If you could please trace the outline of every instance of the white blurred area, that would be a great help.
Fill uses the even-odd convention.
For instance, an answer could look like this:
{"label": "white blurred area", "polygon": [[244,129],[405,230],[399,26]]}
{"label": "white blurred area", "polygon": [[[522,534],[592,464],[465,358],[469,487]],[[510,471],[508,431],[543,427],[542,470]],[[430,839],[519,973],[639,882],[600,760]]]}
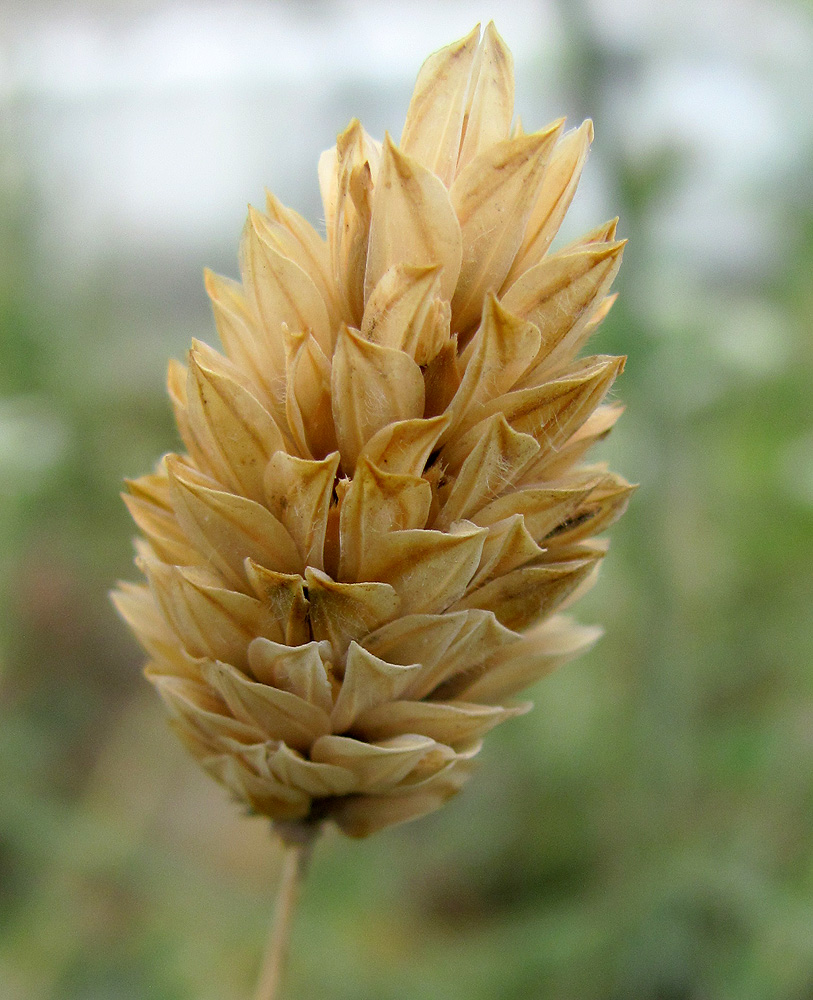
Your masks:
{"label": "white blurred area", "polygon": [[[29,186],[40,208],[41,237],[58,258],[65,277],[112,254],[141,257],[156,251],[217,253],[224,240],[238,232],[247,200],[260,201],[265,184],[315,220],[319,213],[315,158],[355,113],[373,134],[400,130],[412,82],[424,56],[494,14],[494,5],[464,2],[373,3],[348,0],[312,2],[133,2],[19,3],[5,11],[0,47],[0,95],[4,179]],[[704,269],[758,268],[781,251],[782,234],[772,230],[766,206],[776,185],[804,182],[795,172],[812,148],[813,26],[803,7],[754,0],[694,0],[676,5],[650,0],[556,4],[522,0],[502,5],[496,23],[515,55],[519,111],[528,128],[537,127],[561,113],[594,115],[597,141],[573,225],[597,223],[614,210],[602,180],[602,147],[634,160],[672,152],[681,158],[679,183],[654,228],[667,258],[678,248]],[[583,109],[572,85],[574,28],[587,34],[610,68],[596,108]]]}

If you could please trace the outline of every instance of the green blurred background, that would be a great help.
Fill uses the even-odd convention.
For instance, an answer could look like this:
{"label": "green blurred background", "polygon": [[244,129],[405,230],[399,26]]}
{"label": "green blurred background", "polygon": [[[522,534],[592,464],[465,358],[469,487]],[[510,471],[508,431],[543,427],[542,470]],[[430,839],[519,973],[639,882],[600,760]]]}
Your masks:
{"label": "green blurred background", "polygon": [[[516,55],[518,108],[528,129],[565,113],[573,124],[591,114],[597,139],[565,233],[568,237],[618,213],[629,245],[617,287],[621,297],[595,341],[596,350],[630,355],[615,393],[629,408],[600,456],[642,487],[617,527],[599,585],[577,610],[582,621],[603,623],[607,635],[591,654],[537,686],[535,711],[489,736],[477,779],[439,814],[359,843],[327,836],[318,849],[295,927],[289,1000],[487,1000],[810,1000],[813,996],[813,397],[813,171],[813,22],[808,5],[754,0],[579,2],[506,4],[496,23]],[[140,671],[141,654],[107,603],[116,578],[133,578],[130,522],[117,495],[122,477],[148,471],[157,455],[178,446],[163,388],[164,364],[195,336],[215,341],[200,274],[205,264],[233,276],[246,200],[261,201],[263,184],[317,222],[316,157],[355,113],[373,134],[398,133],[421,58],[495,12],[477,3],[260,3],[78,2],[65,7],[39,0],[0,11],[0,864],[0,996],[6,1000],[237,1000],[251,994],[279,871],[279,851],[262,821],[242,817],[177,746]]]}

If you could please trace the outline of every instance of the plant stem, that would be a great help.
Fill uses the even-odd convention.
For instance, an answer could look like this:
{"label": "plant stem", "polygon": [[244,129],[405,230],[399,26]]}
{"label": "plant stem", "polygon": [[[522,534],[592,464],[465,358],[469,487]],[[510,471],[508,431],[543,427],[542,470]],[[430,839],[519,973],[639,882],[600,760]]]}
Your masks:
{"label": "plant stem", "polygon": [[313,848],[314,835],[311,830],[305,835],[296,838],[284,836],[286,845],[280,886],[269,936],[264,956],[258,985],[253,1000],[278,1000],[280,986],[287,958],[293,914]]}

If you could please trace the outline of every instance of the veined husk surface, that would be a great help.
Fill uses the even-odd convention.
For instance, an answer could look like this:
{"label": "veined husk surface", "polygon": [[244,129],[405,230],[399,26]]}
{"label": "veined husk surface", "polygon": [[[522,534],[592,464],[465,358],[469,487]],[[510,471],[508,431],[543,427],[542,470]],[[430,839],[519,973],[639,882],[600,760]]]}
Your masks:
{"label": "veined husk surface", "polygon": [[529,135],[513,124],[513,60],[492,24],[429,57],[419,74],[401,140],[377,143],[354,121],[318,163],[327,238],[269,194],[265,211],[250,210],[240,249],[240,283],[208,273],[205,280],[225,354],[194,341],[186,366],[170,363],[169,391],[186,452],[163,457],[153,473],[131,481],[126,501],[141,532],[137,562],[148,582],[121,585],[113,599],[151,658],[146,673],[166,703],[175,731],[206,770],[253,810],[287,824],[328,818],[353,837],[432,811],[461,787],[487,730],[530,707],[512,696],[595,641],[599,630],[578,626],[559,612],[592,582],[606,547],[592,537],[622,514],[632,487],[603,467],[578,464],[589,447],[609,432],[621,408],[602,403],[624,359],[578,354],[611,305],[608,293],[623,251],[612,221],[555,253],[549,248],[571,199],[593,134],[590,121],[567,133],[561,120]]}

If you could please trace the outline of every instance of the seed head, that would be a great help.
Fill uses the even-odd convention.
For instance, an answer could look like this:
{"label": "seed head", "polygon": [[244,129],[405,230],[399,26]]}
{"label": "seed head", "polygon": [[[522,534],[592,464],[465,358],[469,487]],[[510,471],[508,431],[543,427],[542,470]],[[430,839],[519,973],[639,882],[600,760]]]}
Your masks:
{"label": "seed head", "polygon": [[287,825],[329,818],[356,837],[432,811],[461,787],[487,730],[531,706],[510,701],[517,692],[593,643],[599,630],[578,626],[558,613],[592,582],[606,546],[592,538],[622,514],[632,487],[603,467],[578,465],[590,445],[608,433],[621,409],[602,403],[624,359],[578,354],[613,302],[606,295],[622,258],[614,220],[555,253],[549,249],[576,187],[593,131],[589,121],[566,133],[560,120],[533,134],[513,125],[512,56],[491,24],[429,57],[420,72],[400,141],[375,142],[355,120],[318,162],[327,239],[269,194],[264,213],[251,208],[240,247],[240,283],[208,273],[205,280],[225,354],[194,341],[186,365],[170,363],[169,390],[186,453],[164,456],[153,473],[130,482],[126,502],[144,537],[136,545],[147,585],[121,584],[114,601],[150,656],[147,675],[166,702],[175,731],[206,770],[253,810]]}

